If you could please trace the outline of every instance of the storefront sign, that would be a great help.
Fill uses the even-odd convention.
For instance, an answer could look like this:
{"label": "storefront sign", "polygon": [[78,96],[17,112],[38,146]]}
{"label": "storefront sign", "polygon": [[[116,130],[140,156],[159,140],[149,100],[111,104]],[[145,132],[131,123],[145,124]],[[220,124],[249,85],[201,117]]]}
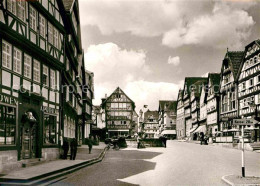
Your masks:
{"label": "storefront sign", "polygon": [[247,119],[243,118],[245,119],[233,119],[233,125],[253,125],[258,123],[259,122],[253,119]]}
{"label": "storefront sign", "polygon": [[18,100],[15,98],[5,95],[0,94],[0,102],[12,105],[18,105]]}
{"label": "storefront sign", "polygon": [[42,106],[42,111],[46,113],[53,114],[57,114],[58,112],[58,110],[54,108],[51,108],[46,106]]}

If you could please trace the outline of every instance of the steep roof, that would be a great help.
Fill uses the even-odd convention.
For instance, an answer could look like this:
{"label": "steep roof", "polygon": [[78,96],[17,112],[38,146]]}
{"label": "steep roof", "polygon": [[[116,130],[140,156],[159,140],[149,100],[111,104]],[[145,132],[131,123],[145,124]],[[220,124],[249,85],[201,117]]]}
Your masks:
{"label": "steep roof", "polygon": [[151,111],[148,109],[144,114],[144,121],[145,121],[150,118],[150,116],[154,117],[152,118],[158,120],[159,116],[159,114],[157,110],[153,111]]}
{"label": "steep roof", "polygon": [[201,92],[203,85],[206,85],[208,80],[209,79],[205,78],[204,79],[197,81],[193,84],[194,89],[191,91],[193,91],[196,98],[199,98],[201,94]]}
{"label": "steep roof", "polygon": [[121,91],[126,97],[128,99],[132,102],[133,106],[133,111],[135,108],[135,102],[132,101],[125,93],[120,87],[118,87],[114,90],[116,91],[112,91],[114,92],[110,94],[112,95],[108,96],[110,97],[104,98],[102,100],[104,99],[104,101],[102,101],[101,105],[104,106],[104,105],[107,101],[107,100],[111,99],[110,98],[113,94]]}
{"label": "steep roof", "polygon": [[233,74],[235,80],[236,79],[238,74],[239,69],[243,61],[244,55],[244,51],[227,51],[225,58],[225,59],[229,59],[229,60],[231,64],[231,70]]}
{"label": "steep roof", "polygon": [[159,112],[160,110],[169,111],[175,111],[176,113],[177,107],[177,101],[173,100],[159,100]]}
{"label": "steep roof", "polygon": [[220,89],[219,85],[220,87],[220,73],[209,73],[208,78],[209,76],[209,81],[211,81],[211,82],[214,87],[214,93],[217,94],[215,93],[219,92],[219,87]]}
{"label": "steep roof", "polygon": [[189,95],[190,95],[192,89],[192,85],[194,85],[197,81],[201,81],[203,82],[208,79],[204,77],[185,77],[184,90],[186,85],[187,86],[187,90]]}

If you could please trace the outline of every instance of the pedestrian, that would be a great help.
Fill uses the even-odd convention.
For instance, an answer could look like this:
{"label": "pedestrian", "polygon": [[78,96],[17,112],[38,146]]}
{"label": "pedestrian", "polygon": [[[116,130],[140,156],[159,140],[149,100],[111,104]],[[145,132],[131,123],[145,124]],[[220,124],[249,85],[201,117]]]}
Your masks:
{"label": "pedestrian", "polygon": [[62,147],[64,152],[63,153],[63,159],[67,159],[67,157],[69,149],[69,144],[67,140],[64,140],[63,142],[63,146]]}
{"label": "pedestrian", "polygon": [[93,143],[91,138],[88,139],[88,144],[87,144],[89,148],[89,154],[91,154],[92,147]]}
{"label": "pedestrian", "polygon": [[162,139],[163,141],[164,147],[166,148],[167,137],[165,136],[164,135]]}
{"label": "pedestrian", "polygon": [[201,146],[204,141],[204,133],[202,131],[200,134],[200,140],[201,144],[200,142]]}
{"label": "pedestrian", "polygon": [[77,144],[78,146],[77,141],[74,137],[71,142],[71,146],[70,144],[71,149],[71,153],[70,160],[75,160],[77,152]]}
{"label": "pedestrian", "polygon": [[138,134],[137,139],[137,149],[141,148],[140,147],[140,142],[141,144],[140,140],[140,136]]}

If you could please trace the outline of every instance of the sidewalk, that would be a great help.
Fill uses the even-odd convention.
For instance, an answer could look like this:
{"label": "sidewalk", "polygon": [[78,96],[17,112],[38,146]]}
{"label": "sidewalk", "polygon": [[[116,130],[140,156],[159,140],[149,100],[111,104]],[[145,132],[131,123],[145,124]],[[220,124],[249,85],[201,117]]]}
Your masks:
{"label": "sidewalk", "polygon": [[56,178],[72,172],[89,165],[102,161],[106,151],[106,146],[103,142],[98,146],[94,146],[90,155],[89,150],[87,145],[83,145],[80,147],[78,149],[76,160],[69,160],[69,156],[67,160],[58,160],[50,161],[37,165],[25,168],[21,168],[17,170],[9,172],[8,174],[0,177],[0,185],[4,183],[10,183],[14,184],[16,183],[28,185],[35,184],[39,182],[42,183],[46,179],[50,180],[52,177]]}
{"label": "sidewalk", "polygon": [[226,175],[228,176],[223,176],[222,179],[223,181],[232,186],[251,185],[253,186],[260,186],[260,177],[244,177],[233,175]]}

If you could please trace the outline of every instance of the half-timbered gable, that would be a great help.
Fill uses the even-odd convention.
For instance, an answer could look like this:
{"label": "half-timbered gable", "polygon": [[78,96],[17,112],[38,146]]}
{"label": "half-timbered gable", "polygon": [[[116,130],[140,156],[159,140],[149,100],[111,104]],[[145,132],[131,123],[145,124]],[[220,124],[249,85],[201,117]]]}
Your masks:
{"label": "half-timbered gable", "polygon": [[135,107],[135,103],[118,87],[111,95],[102,102],[102,108],[104,108],[106,113],[106,126],[110,137],[114,136],[114,135],[118,136],[119,135],[131,135],[132,129],[133,119],[133,115]]}
{"label": "half-timbered gable", "polygon": [[176,121],[177,119],[176,123],[177,137],[179,139],[180,139],[184,137],[185,136],[185,132],[183,131],[185,131],[184,120],[184,115],[183,98],[183,90],[180,89],[178,94],[177,103],[177,116]]}
{"label": "half-timbered gable", "polygon": [[259,110],[260,108],[259,106],[260,102],[260,41],[256,40],[251,43],[245,47],[245,54],[246,52],[245,58],[243,64],[240,69],[240,74],[238,78],[238,84],[239,82],[238,89],[239,111],[240,116],[244,116],[245,117],[255,115],[255,109]]}
{"label": "half-timbered gable", "polygon": [[207,104],[207,120],[208,130],[208,134],[213,135],[218,131],[219,127],[219,98],[220,80],[220,74],[218,73],[209,73],[208,78],[208,85]]}
{"label": "half-timbered gable", "polygon": [[232,127],[232,122],[233,118],[237,118],[238,116],[238,112],[237,91],[237,82],[236,80],[239,75],[239,69],[242,64],[242,62],[244,58],[244,52],[242,51],[227,51],[222,64],[221,73],[220,86],[221,84],[220,91],[221,96],[220,100],[220,104],[221,112],[220,110],[221,130],[233,128]]}

